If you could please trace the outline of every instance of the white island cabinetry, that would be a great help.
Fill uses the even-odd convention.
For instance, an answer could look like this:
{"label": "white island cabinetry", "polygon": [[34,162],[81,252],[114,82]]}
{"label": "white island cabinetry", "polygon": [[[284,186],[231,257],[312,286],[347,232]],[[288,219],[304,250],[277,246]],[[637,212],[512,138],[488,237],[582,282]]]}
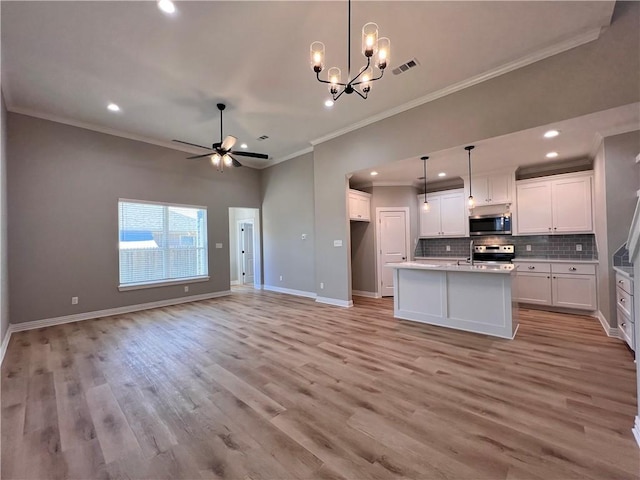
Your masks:
{"label": "white island cabinetry", "polygon": [[403,319],[510,339],[514,337],[518,323],[512,312],[512,277],[515,271],[513,265],[498,265],[494,266],[482,265],[435,265],[413,262],[387,264],[388,268],[394,268],[394,317]]}

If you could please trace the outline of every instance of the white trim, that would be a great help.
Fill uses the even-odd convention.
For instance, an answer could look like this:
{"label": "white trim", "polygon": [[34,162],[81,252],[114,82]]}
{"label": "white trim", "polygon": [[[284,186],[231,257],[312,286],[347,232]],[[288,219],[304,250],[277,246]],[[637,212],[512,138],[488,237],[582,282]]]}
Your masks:
{"label": "white trim", "polygon": [[617,327],[610,327],[606,318],[600,310],[596,311],[594,316],[598,319],[604,331],[608,337],[620,338],[620,336]]}
{"label": "white trim", "polygon": [[640,416],[636,416],[635,419],[634,425],[632,429],[632,432],[634,436],[639,447],[640,447]]}
{"label": "white trim", "polygon": [[381,298],[380,294],[377,292],[373,292],[356,290],[352,290],[352,295],[354,295],[369,298]]}
{"label": "white trim", "polygon": [[292,295],[310,298],[316,298],[316,293],[307,291],[303,291],[268,285],[263,285],[262,288],[263,290]]}
{"label": "white trim", "polygon": [[13,330],[12,327],[13,325],[10,324],[7,329],[5,333],[5,337],[3,338],[0,350],[0,365],[1,365],[4,359],[11,336]]}
{"label": "white trim", "polygon": [[365,120],[310,141],[313,146],[317,145],[350,132],[411,109],[483,82],[518,69],[536,62],[595,40],[599,37],[602,27],[596,27],[573,37],[498,67],[452,85],[376,115],[370,117]]}
{"label": "white trim", "polygon": [[309,153],[313,152],[314,148],[311,146],[295,152],[280,158],[270,160],[259,168],[261,169],[270,167],[286,161],[303,155]]}
{"label": "white trim", "polygon": [[243,284],[238,280],[234,280],[230,282],[231,287],[232,286],[236,286],[241,285]]}
{"label": "white trim", "polygon": [[102,310],[69,315],[14,324],[10,325],[11,333],[16,332],[41,328],[57,325],[110,316],[163,307],[215,298],[231,294],[231,290],[222,291],[169,299],[141,304],[131,305]]}
{"label": "white trim", "polygon": [[640,154],[638,154],[635,158],[635,162],[638,163],[640,163]]}
{"label": "white trim", "polygon": [[145,289],[151,288],[186,284],[210,281],[210,277],[208,276],[203,276],[186,278],[171,280],[166,280],[151,282],[140,283],[120,285],[118,287],[118,291],[125,291]]}
{"label": "white trim", "polygon": [[316,302],[335,306],[342,307],[353,307],[353,301],[351,300],[345,300],[337,299],[326,297],[316,297]]}
{"label": "white trim", "polygon": [[414,186],[414,182],[412,181],[371,181],[371,186],[374,187],[382,187],[405,186],[410,186],[410,187]]}

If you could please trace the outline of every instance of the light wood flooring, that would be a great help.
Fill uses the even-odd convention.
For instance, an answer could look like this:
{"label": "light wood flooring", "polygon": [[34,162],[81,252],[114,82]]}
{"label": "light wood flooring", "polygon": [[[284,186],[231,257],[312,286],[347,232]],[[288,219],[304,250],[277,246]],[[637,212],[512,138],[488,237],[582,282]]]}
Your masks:
{"label": "light wood flooring", "polygon": [[639,479],[640,453],[631,433],[636,406],[633,356],[621,341],[606,337],[595,318],[520,310],[521,327],[515,340],[509,341],[393,319],[391,301],[355,298],[355,308],[347,309],[317,304],[312,299],[241,289],[228,297],[13,334],[2,368],[2,478],[293,479]]}

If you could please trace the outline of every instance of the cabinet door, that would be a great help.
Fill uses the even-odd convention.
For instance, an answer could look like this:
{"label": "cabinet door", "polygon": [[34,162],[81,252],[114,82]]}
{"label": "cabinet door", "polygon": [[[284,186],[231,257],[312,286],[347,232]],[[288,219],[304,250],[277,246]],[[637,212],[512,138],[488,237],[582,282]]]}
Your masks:
{"label": "cabinet door", "polygon": [[442,194],[440,198],[440,209],[441,227],[442,235],[450,237],[457,236],[465,236],[466,232],[466,226],[467,218],[465,210],[466,206],[465,198],[463,192],[458,193]]}
{"label": "cabinet door", "polygon": [[578,177],[555,180],[552,183],[552,195],[553,229],[554,233],[566,233],[585,232],[589,233],[593,231],[592,222],[591,177]]}
{"label": "cabinet door", "polygon": [[436,195],[428,195],[427,198],[430,208],[427,212],[423,209],[424,198],[423,194],[418,196],[419,204],[419,210],[420,214],[419,221],[419,237],[440,237],[442,229],[440,221],[441,211],[440,196]]}
{"label": "cabinet door", "polygon": [[494,204],[502,204],[511,203],[511,183],[512,177],[509,173],[504,175],[495,175],[488,177],[489,193],[489,203]]}
{"label": "cabinet door", "polygon": [[370,197],[362,195],[357,195],[357,211],[358,219],[364,221],[370,221]]}
{"label": "cabinet door", "polygon": [[348,198],[349,218],[352,219],[350,220],[357,219],[358,209],[358,195],[350,192],[349,191]]}
{"label": "cabinet door", "polygon": [[488,177],[483,176],[481,177],[473,177],[471,183],[471,193],[474,198],[476,206],[480,206],[490,204],[490,196],[489,181]]}
{"label": "cabinet door", "polygon": [[517,185],[517,228],[519,234],[549,234],[552,230],[551,183],[547,181],[530,183]]}
{"label": "cabinet door", "polygon": [[575,309],[596,310],[596,283],[594,275],[554,274],[552,276],[552,286],[553,304],[554,306],[571,308]]}
{"label": "cabinet door", "polygon": [[513,298],[520,302],[532,304],[549,305],[552,303],[550,274],[542,273],[528,273],[518,272],[516,276],[516,297]]}

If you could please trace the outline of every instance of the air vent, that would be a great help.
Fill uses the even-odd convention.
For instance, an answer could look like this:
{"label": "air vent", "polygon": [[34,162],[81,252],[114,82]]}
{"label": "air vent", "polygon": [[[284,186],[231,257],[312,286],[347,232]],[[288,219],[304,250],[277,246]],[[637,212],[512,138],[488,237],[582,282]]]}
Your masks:
{"label": "air vent", "polygon": [[393,75],[398,75],[407,71],[410,69],[415,67],[419,65],[418,59],[414,58],[403,64],[392,70]]}
{"label": "air vent", "polygon": [[258,141],[262,141],[268,139],[269,137],[267,135],[263,135],[257,138]]}

